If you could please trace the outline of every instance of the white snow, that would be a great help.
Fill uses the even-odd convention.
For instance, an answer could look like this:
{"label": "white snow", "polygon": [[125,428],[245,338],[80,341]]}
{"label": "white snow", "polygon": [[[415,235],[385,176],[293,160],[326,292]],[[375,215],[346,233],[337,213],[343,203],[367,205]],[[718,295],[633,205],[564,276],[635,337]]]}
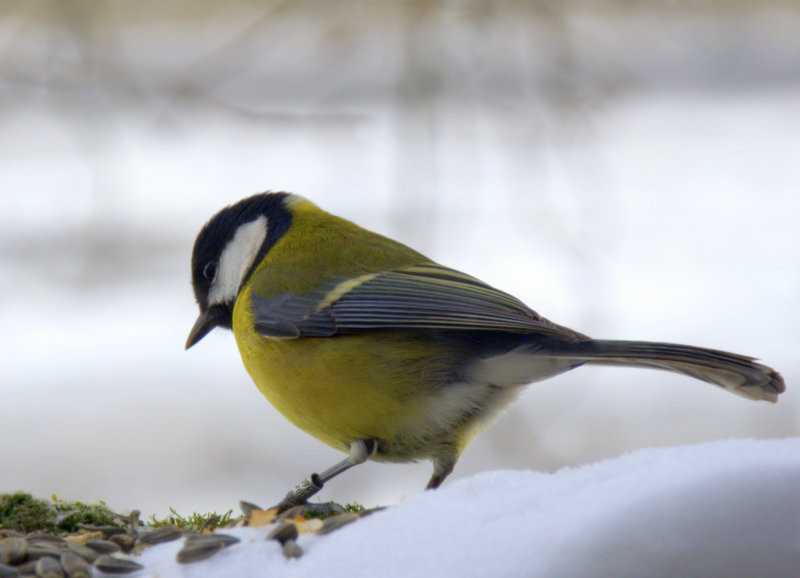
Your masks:
{"label": "white snow", "polygon": [[135,577],[276,576],[581,576],[692,576],[761,577],[798,575],[800,563],[800,440],[725,440],[690,446],[641,450],[619,458],[548,474],[529,471],[493,471],[458,480],[436,491],[421,491],[398,504],[324,536],[302,535],[298,542],[305,554],[299,559],[286,561],[277,542],[265,540],[270,527],[225,530],[243,540],[206,561],[180,566],[174,560],[180,541],[150,548],[136,559],[147,567]]}

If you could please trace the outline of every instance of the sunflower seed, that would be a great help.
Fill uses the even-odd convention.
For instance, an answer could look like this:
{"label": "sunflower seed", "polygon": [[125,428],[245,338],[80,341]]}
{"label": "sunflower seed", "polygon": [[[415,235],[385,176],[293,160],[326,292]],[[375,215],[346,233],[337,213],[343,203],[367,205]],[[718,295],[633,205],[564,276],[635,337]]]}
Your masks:
{"label": "sunflower seed", "polygon": [[318,535],[322,535],[330,533],[344,526],[353,522],[359,518],[359,514],[352,513],[345,513],[330,517],[325,519],[317,533]]}
{"label": "sunflower seed", "polygon": [[176,557],[176,561],[181,564],[186,564],[204,560],[211,557],[224,548],[223,544],[203,543],[190,543],[185,545],[182,549],[177,552]]}
{"label": "sunflower seed", "polygon": [[177,562],[183,564],[190,563],[206,559],[212,556],[224,548],[232,544],[239,542],[239,538],[232,536],[221,534],[210,534],[206,535],[194,535],[187,537],[185,545],[176,555]]}
{"label": "sunflower seed", "polygon": [[122,527],[114,526],[95,526],[81,525],[80,528],[87,531],[94,532],[101,532],[105,538],[108,538],[115,535],[123,534],[127,534],[127,529]]}
{"label": "sunflower seed", "polygon": [[87,541],[92,540],[101,540],[104,536],[102,532],[94,531],[87,531],[83,530],[78,534],[74,534],[65,536],[65,541],[69,544],[77,544],[84,545]]}
{"label": "sunflower seed", "polygon": [[109,541],[119,546],[124,553],[129,553],[133,550],[135,543],[134,538],[126,534],[118,534],[109,538]]}
{"label": "sunflower seed", "polygon": [[36,571],[35,568],[38,561],[34,560],[30,560],[20,565],[16,566],[16,568],[20,576],[35,576]]}
{"label": "sunflower seed", "polygon": [[184,535],[184,530],[174,526],[164,526],[145,533],[139,534],[136,540],[136,546],[151,546],[157,544],[171,541],[179,538]]}
{"label": "sunflower seed", "polygon": [[55,545],[57,546],[66,544],[66,540],[59,536],[53,534],[37,533],[27,535],[26,539],[29,544],[36,544]]}
{"label": "sunflower seed", "polygon": [[38,560],[47,557],[59,558],[64,549],[55,546],[36,544],[28,544],[26,558],[28,560]]}
{"label": "sunflower seed", "polygon": [[3,539],[5,540],[0,544],[0,563],[13,565],[21,562],[25,559],[28,547],[28,543],[25,539],[17,537]]}
{"label": "sunflower seed", "polygon": [[19,574],[18,570],[14,567],[3,564],[0,564],[0,578],[18,578]]}
{"label": "sunflower seed", "polygon": [[111,541],[107,540],[88,540],[85,545],[95,551],[101,554],[106,554],[113,553],[121,551],[121,547],[117,544]]}
{"label": "sunflower seed", "polygon": [[267,539],[277,540],[283,546],[288,540],[296,540],[299,534],[297,527],[293,522],[284,521],[275,528],[268,534]]}
{"label": "sunflower seed", "polygon": [[134,538],[138,535],[138,528],[140,525],[139,516],[140,518],[140,510],[132,510],[129,515],[128,522],[127,534]]}
{"label": "sunflower seed", "polygon": [[58,559],[49,556],[40,558],[36,563],[35,568],[37,578],[63,578],[64,574]]}
{"label": "sunflower seed", "polygon": [[294,539],[290,539],[283,543],[282,550],[283,554],[287,559],[292,558],[298,558],[302,556],[303,552],[302,548],[298,545]]}
{"label": "sunflower seed", "polygon": [[307,507],[306,505],[299,505],[288,509],[277,516],[276,521],[277,522],[288,520],[298,517],[304,517]]}
{"label": "sunflower seed", "polygon": [[202,533],[210,528],[216,527],[220,521],[220,517],[217,515],[212,515],[205,521],[197,532]]}
{"label": "sunflower seed", "polygon": [[91,564],[100,556],[97,551],[83,544],[70,544],[67,550],[75,554],[76,554]]}
{"label": "sunflower seed", "polygon": [[245,500],[240,500],[239,505],[245,517],[249,517],[253,511],[258,511],[263,510],[259,506],[251,502],[243,501]]}
{"label": "sunflower seed", "polygon": [[109,555],[102,555],[94,562],[94,567],[102,572],[110,574],[124,574],[134,572],[144,568],[142,565],[127,559],[119,558]]}
{"label": "sunflower seed", "polygon": [[60,559],[60,563],[69,578],[91,578],[91,572],[92,572],[90,564],[80,556],[70,551],[63,553]]}
{"label": "sunflower seed", "polygon": [[232,545],[241,541],[238,537],[226,534],[218,533],[211,534],[194,534],[187,536],[186,543],[201,543],[205,542],[214,543],[221,543],[225,547]]}
{"label": "sunflower seed", "polygon": [[328,517],[344,513],[346,510],[340,505],[333,502],[328,502],[318,503],[314,502],[305,504],[306,515],[309,515],[313,517]]}

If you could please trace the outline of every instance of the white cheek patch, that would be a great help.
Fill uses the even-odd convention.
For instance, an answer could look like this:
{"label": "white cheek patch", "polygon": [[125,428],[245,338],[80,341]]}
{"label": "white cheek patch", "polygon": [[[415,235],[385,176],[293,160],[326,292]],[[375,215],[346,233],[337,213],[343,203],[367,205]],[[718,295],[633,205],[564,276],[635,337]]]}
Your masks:
{"label": "white cheek patch", "polygon": [[233,301],[237,294],[245,274],[252,265],[266,237],[267,231],[267,220],[264,215],[249,223],[240,226],[221,254],[217,268],[217,274],[209,293],[209,305]]}

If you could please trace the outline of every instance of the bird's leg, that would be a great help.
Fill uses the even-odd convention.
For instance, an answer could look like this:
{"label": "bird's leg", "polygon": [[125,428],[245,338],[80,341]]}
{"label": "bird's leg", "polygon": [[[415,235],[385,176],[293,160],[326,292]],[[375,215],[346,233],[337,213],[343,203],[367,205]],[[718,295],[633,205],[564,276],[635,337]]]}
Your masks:
{"label": "bird's leg", "polygon": [[321,490],[325,483],[347,470],[366,461],[377,450],[377,444],[375,440],[358,440],[351,445],[349,456],[319,474],[313,473],[299,484],[276,506],[280,513],[294,506],[306,504],[307,500]]}
{"label": "bird's leg", "polygon": [[452,471],[457,459],[457,455],[450,452],[444,452],[434,456],[433,459],[434,470],[432,475],[425,489],[435,489],[439,487],[444,480]]}

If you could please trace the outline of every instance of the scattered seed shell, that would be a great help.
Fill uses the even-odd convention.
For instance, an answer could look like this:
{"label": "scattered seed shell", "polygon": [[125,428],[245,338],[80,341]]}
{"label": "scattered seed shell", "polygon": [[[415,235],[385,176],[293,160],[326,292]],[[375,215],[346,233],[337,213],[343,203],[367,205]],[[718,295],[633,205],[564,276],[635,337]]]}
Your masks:
{"label": "scattered seed shell", "polygon": [[289,520],[297,518],[304,519],[307,509],[307,505],[299,505],[290,508],[287,510],[279,514],[276,519],[278,521]]}
{"label": "scattered seed shell", "polygon": [[175,526],[164,526],[145,533],[140,533],[135,542],[137,547],[140,546],[151,546],[157,544],[171,541],[179,538],[184,535],[184,530]]}
{"label": "scattered seed shell", "polygon": [[28,542],[23,538],[14,537],[4,539],[2,543],[0,543],[0,563],[13,565],[21,562],[25,559],[28,547]]}
{"label": "scattered seed shell", "polygon": [[20,575],[21,576],[35,576],[36,570],[35,570],[38,560],[31,560],[15,567]]}
{"label": "scattered seed shell", "polygon": [[188,544],[176,553],[176,561],[181,564],[187,564],[207,559],[214,555],[223,549],[225,547],[220,544]]}
{"label": "scattered seed shell", "polygon": [[130,511],[128,519],[128,523],[127,534],[134,538],[138,535],[138,529],[140,525],[139,519],[141,512],[137,509]]}
{"label": "scattered seed shell", "polygon": [[238,537],[222,534],[207,534],[203,535],[191,535],[187,538],[184,546],[176,555],[177,562],[182,564],[191,563],[206,559],[214,555],[226,547],[240,541]]}
{"label": "scattered seed shell", "polygon": [[323,523],[323,520],[316,518],[312,518],[310,519],[301,519],[303,520],[295,519],[292,521],[296,526],[300,534],[309,533],[315,533],[319,530]]}
{"label": "scattered seed shell", "polygon": [[35,561],[47,557],[59,558],[64,549],[56,546],[45,545],[29,544],[27,550],[26,559]]}
{"label": "scattered seed shell", "polygon": [[95,551],[101,554],[106,554],[113,553],[121,551],[121,547],[116,543],[109,540],[88,540],[85,545]]}
{"label": "scattered seed shell", "polygon": [[64,574],[58,559],[47,556],[48,557],[43,557],[38,560],[35,565],[35,570],[37,578],[64,578]]}
{"label": "scattered seed shell", "polygon": [[297,527],[294,523],[285,520],[276,527],[268,534],[267,539],[277,540],[281,545],[285,544],[288,540],[296,540],[299,534]]}
{"label": "scattered seed shell", "polygon": [[199,529],[198,532],[201,533],[205,532],[207,530],[212,529],[219,524],[220,518],[218,515],[212,515],[205,521]]}
{"label": "scattered seed shell", "polygon": [[70,535],[65,537],[65,541],[69,544],[79,544],[83,545],[90,540],[99,540],[103,539],[103,533],[95,531],[82,531],[81,533],[77,534]]}
{"label": "scattered seed shell", "polygon": [[298,545],[294,539],[290,539],[285,542],[282,547],[282,551],[285,558],[298,558],[302,556],[303,552],[302,548]]}
{"label": "scattered seed shell", "polygon": [[243,513],[245,517],[249,517],[253,512],[258,511],[265,511],[257,505],[251,502],[240,500],[239,506]]}
{"label": "scattered seed shell", "polygon": [[61,545],[65,545],[66,541],[63,537],[52,534],[36,533],[25,537],[29,544]]}
{"label": "scattered seed shell", "polygon": [[333,502],[323,502],[321,503],[313,502],[305,504],[304,516],[309,515],[313,517],[327,517],[345,513],[346,510],[341,506]]}
{"label": "scattered seed shell", "polygon": [[259,527],[271,524],[277,518],[277,510],[273,508],[269,510],[253,510],[248,515],[247,525],[253,527]]}
{"label": "scattered seed shell", "polygon": [[115,526],[84,526],[79,527],[90,532],[101,532],[106,539],[114,535],[123,534],[127,533],[127,529],[123,527]]}
{"label": "scattered seed shell", "polygon": [[135,543],[135,539],[127,534],[118,534],[109,538],[109,541],[119,546],[124,553],[129,553],[133,550]]}
{"label": "scattered seed shell", "polygon": [[94,567],[102,572],[110,574],[125,574],[134,572],[145,568],[142,565],[130,560],[109,555],[102,555],[94,562]]}
{"label": "scattered seed shell", "polygon": [[70,550],[61,555],[60,562],[61,566],[69,578],[91,578],[92,571],[89,562]]}
{"label": "scattered seed shell", "polygon": [[91,548],[83,544],[70,544],[67,550],[79,556],[89,563],[93,563],[99,556],[99,553]]}
{"label": "scattered seed shell", "polygon": [[324,519],[320,528],[317,532],[318,535],[322,535],[330,533],[338,529],[359,519],[359,515],[351,512],[349,513],[344,513]]}
{"label": "scattered seed shell", "polygon": [[221,543],[225,547],[232,545],[241,541],[238,537],[226,534],[218,533],[214,533],[212,534],[194,534],[187,536],[186,543]]}

